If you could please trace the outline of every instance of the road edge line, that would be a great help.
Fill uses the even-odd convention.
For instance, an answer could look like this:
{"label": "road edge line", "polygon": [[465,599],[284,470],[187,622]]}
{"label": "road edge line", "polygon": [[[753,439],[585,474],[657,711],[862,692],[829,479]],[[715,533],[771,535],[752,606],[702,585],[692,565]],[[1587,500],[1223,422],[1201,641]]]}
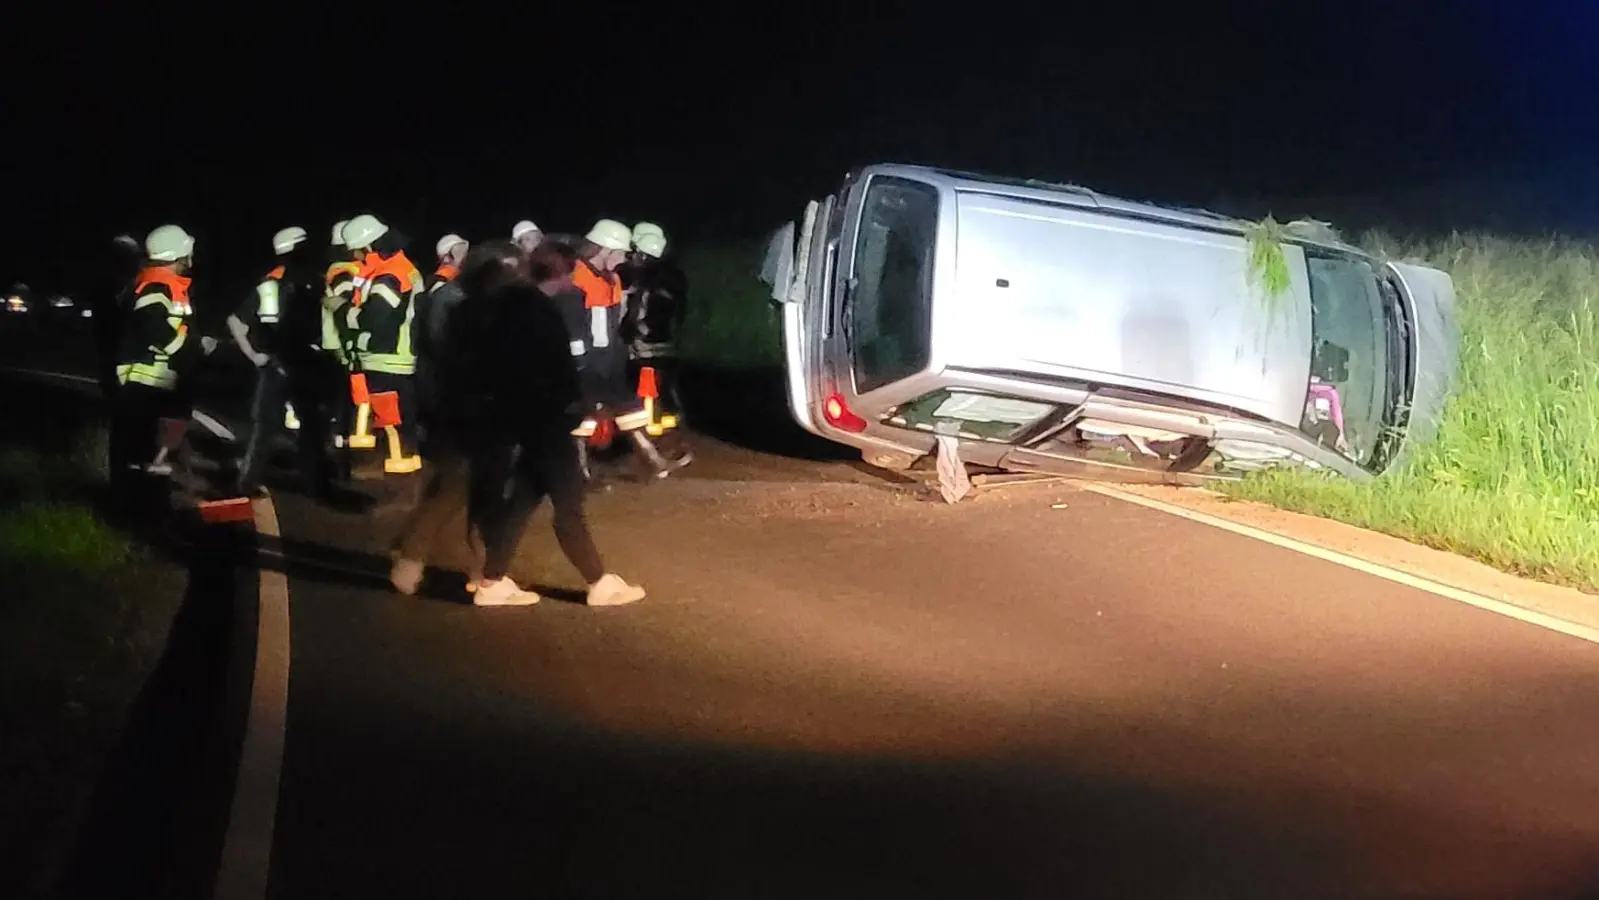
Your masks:
{"label": "road edge line", "polygon": [[[253,673],[247,717],[214,894],[216,900],[261,900],[267,893],[285,739],[290,660],[289,584],[285,573],[258,565],[258,610]],[[269,497],[254,501],[254,525],[259,537],[281,538],[275,507]]]}
{"label": "road edge line", "polygon": [[1599,629],[1431,580],[1337,551],[1216,516],[1124,491],[1102,484],[1078,482],[1076,486],[1086,491],[1214,527],[1309,556],[1538,627],[1599,645]]}

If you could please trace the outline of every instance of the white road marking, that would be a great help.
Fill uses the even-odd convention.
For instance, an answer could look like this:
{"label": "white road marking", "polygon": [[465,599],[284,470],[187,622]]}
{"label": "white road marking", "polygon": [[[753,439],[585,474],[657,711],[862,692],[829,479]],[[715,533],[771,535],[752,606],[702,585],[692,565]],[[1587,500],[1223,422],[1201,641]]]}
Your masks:
{"label": "white road marking", "polygon": [[1560,618],[1450,586],[1335,551],[1204,513],[1123,491],[1111,486],[1079,481],[1076,486],[1087,491],[1208,525],[1445,598],[1568,636],[1599,644],[1599,629]]}
{"label": "white road marking", "polygon": [[[285,573],[259,567],[259,605],[255,661],[248,715],[214,895],[219,900],[262,900],[267,892],[285,735],[290,663],[290,628],[288,582]],[[280,538],[280,532],[274,506],[270,498],[254,500],[255,527],[260,537]]]}

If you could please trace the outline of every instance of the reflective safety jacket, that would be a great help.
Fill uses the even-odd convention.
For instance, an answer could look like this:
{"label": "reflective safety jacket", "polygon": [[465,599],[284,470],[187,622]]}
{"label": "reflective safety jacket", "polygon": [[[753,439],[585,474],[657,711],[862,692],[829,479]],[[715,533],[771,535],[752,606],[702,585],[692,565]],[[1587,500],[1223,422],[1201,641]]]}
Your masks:
{"label": "reflective safety jacket", "polygon": [[627,351],[620,334],[623,292],[620,281],[615,274],[601,273],[584,260],[579,262],[573,273],[573,290],[554,298],[567,327],[570,351],[578,365],[585,399],[592,404],[614,407],[631,403],[633,398],[626,385]]}
{"label": "reflective safety jacket", "polygon": [[360,269],[360,263],[350,260],[332,263],[326,271],[322,310],[321,349],[334,355],[341,363],[348,364],[347,348],[353,341],[353,337],[346,333],[346,321],[355,287],[355,281]]}
{"label": "reflective safety jacket", "polygon": [[363,370],[400,375],[414,375],[416,362],[411,335],[417,297],[422,293],[423,279],[413,263],[401,251],[385,257],[373,252],[366,255],[357,277],[346,324],[354,334],[358,360]]}
{"label": "reflective safety jacket", "polygon": [[280,264],[268,272],[257,285],[251,297],[234,315],[245,328],[248,342],[254,350],[279,358],[303,359],[311,348],[322,341],[322,324],[317,308],[310,305],[316,295],[316,288],[303,270],[296,275]]}
{"label": "reflective safety jacket", "polygon": [[134,280],[129,313],[118,356],[117,377],[120,384],[134,383],[169,390],[177,387],[178,373],[173,360],[185,346],[188,333],[188,318],[193,314],[189,299],[190,278],[179,275],[169,267],[151,266],[141,271]]}

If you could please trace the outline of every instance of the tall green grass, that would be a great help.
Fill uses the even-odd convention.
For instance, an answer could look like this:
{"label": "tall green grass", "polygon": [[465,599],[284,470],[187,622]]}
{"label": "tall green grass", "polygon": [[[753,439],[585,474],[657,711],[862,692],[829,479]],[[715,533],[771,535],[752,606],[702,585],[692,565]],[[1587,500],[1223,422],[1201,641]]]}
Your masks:
{"label": "tall green grass", "polygon": [[1339,520],[1476,558],[1503,569],[1551,581],[1599,590],[1599,297],[1599,248],[1566,241],[1537,242],[1459,236],[1424,246],[1402,247],[1376,236],[1367,243],[1393,257],[1414,259],[1444,268],[1454,279],[1462,330],[1460,379],[1435,442],[1414,449],[1403,465],[1371,483],[1359,484],[1300,471],[1259,474],[1227,489],[1233,495]]}

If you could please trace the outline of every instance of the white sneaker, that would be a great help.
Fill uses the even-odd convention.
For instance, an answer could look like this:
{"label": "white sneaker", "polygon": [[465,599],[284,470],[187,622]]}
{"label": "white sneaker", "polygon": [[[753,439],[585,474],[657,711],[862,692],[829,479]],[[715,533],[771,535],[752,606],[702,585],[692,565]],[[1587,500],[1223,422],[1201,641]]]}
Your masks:
{"label": "white sneaker", "polygon": [[480,585],[474,593],[473,602],[475,606],[529,606],[538,603],[540,598],[537,593],[521,589],[510,577],[504,577],[490,584]]}
{"label": "white sneaker", "polygon": [[629,584],[614,574],[607,574],[589,587],[586,604],[591,607],[608,607],[626,605],[642,600],[646,595],[645,590],[638,586]]}
{"label": "white sneaker", "polygon": [[397,591],[405,595],[413,595],[417,592],[424,575],[425,565],[423,561],[397,558],[391,569],[390,581]]}

